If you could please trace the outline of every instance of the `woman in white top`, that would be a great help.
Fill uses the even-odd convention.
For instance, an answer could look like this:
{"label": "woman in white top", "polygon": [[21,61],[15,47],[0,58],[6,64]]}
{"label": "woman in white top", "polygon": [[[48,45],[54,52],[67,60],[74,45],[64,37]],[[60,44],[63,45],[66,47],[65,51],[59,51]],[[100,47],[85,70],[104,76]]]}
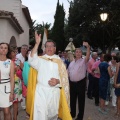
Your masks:
{"label": "woman in white top", "polygon": [[0,43],[0,108],[3,108],[4,116],[4,120],[12,120],[11,114],[10,111],[10,107],[12,104],[14,92],[14,69],[13,65],[14,66],[12,61],[9,59],[8,58],[9,45],[6,43]]}
{"label": "woman in white top", "polygon": [[112,56],[111,65],[111,69],[113,76],[111,79],[110,77],[110,89],[112,100],[112,106],[114,106],[115,108],[116,104],[116,98],[117,98],[115,94],[115,89],[113,85],[114,85],[114,75],[115,77],[117,66],[118,66],[117,59],[118,59],[117,56]]}

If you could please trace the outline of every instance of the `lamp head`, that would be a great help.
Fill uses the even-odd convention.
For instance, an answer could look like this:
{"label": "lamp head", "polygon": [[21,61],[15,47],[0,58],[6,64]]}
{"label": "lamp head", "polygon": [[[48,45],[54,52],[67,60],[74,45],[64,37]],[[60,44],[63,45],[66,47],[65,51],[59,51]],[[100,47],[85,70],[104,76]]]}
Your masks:
{"label": "lamp head", "polygon": [[102,21],[106,21],[108,17],[108,14],[106,13],[102,13],[101,12],[100,17]]}

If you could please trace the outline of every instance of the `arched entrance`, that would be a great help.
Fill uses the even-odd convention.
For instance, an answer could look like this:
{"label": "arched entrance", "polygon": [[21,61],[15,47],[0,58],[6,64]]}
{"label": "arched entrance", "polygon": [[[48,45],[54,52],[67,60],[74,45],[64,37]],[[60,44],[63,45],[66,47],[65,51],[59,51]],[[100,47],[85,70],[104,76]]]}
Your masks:
{"label": "arched entrance", "polygon": [[17,45],[16,40],[14,36],[12,36],[9,43],[10,47],[17,47]]}

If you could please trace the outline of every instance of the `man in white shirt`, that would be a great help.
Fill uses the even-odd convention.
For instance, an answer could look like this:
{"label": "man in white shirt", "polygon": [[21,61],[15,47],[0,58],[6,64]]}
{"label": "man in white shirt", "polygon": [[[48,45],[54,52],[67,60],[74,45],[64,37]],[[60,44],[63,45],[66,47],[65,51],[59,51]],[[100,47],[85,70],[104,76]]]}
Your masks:
{"label": "man in white shirt", "polygon": [[16,57],[17,58],[23,63],[24,63],[26,55],[28,50],[28,46],[24,44],[24,45],[21,46],[21,53],[17,54]]}

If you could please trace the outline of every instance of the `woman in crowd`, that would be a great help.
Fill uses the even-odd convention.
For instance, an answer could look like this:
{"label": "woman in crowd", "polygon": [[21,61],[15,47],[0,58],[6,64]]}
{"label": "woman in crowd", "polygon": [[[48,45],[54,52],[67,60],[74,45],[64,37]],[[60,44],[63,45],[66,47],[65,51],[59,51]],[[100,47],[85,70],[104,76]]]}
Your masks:
{"label": "woman in crowd", "polygon": [[103,114],[107,114],[107,110],[105,105],[105,101],[107,96],[108,82],[109,84],[110,77],[112,77],[111,67],[110,67],[108,63],[111,59],[111,55],[107,54],[105,55],[104,56],[104,61],[99,64],[100,75],[99,84],[99,90],[100,104],[99,103],[100,107],[99,110],[98,108],[99,112],[101,112]]}
{"label": "woman in crowd", "polygon": [[115,89],[115,93],[117,97],[117,111],[115,115],[116,117],[120,117],[120,62],[117,68],[117,72],[115,76],[114,83]]}
{"label": "woman in crowd", "polygon": [[16,49],[11,49],[10,53],[10,57],[14,64],[14,72],[15,70],[14,75],[15,85],[14,92],[14,96],[13,107],[13,111],[14,115],[13,116],[14,120],[17,120],[18,110],[18,102],[22,101],[22,86],[21,82],[22,76],[22,72],[20,68],[20,60],[16,58]]}
{"label": "woman in crowd", "polygon": [[14,96],[13,97],[14,93],[14,65],[12,61],[10,60],[8,55],[9,49],[9,45],[6,43],[0,43],[0,108],[3,108],[4,116],[4,120],[12,120],[10,109],[10,107],[12,104]]}
{"label": "woman in crowd", "polygon": [[[23,65],[22,71],[22,75],[24,84],[23,91],[23,95],[26,99],[27,95],[27,92],[28,80],[29,73],[30,69],[30,65],[28,63],[28,56],[30,52],[30,50],[28,50],[25,57],[25,61]],[[26,118],[30,119],[29,118],[29,116],[26,112]]]}
{"label": "woman in crowd", "polygon": [[[26,57],[25,56],[25,61],[23,65],[23,69],[22,73],[24,85],[26,86],[26,89],[27,91],[28,79],[29,74],[30,66],[28,63],[28,55],[30,51],[28,51]],[[25,96],[26,98],[26,95]]]}
{"label": "woman in crowd", "polygon": [[118,65],[117,60],[117,56],[112,56],[111,65],[110,64],[111,68],[111,69],[113,76],[110,80],[110,93],[112,94],[110,94],[112,98],[112,106],[115,107],[116,105],[116,98],[114,84],[114,77],[116,73],[116,70]]}

